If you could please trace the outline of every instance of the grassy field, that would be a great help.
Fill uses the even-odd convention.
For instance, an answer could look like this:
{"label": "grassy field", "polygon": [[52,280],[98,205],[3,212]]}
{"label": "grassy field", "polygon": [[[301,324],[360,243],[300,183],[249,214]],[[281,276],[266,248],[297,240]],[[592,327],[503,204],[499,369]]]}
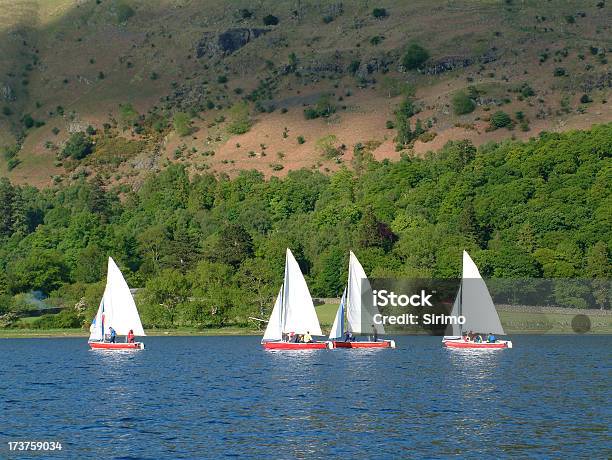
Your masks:
{"label": "grassy field", "polygon": [[[574,310],[567,313],[547,313],[500,311],[499,313],[502,324],[508,334],[532,333],[537,334],[546,333],[567,334],[574,333],[571,326],[572,320],[580,311]],[[148,336],[220,336],[243,335],[257,335],[263,332],[254,328],[225,327],[227,328],[198,329],[192,328],[160,329],[150,329],[146,331]],[[9,329],[0,329],[0,338],[71,337],[88,337],[88,331],[81,329],[44,329],[13,328]],[[326,304],[315,307],[324,333],[327,333],[333,323],[338,304]],[[591,333],[600,334],[612,334],[612,315],[589,315],[591,326]],[[21,320],[27,323],[29,318]]]}

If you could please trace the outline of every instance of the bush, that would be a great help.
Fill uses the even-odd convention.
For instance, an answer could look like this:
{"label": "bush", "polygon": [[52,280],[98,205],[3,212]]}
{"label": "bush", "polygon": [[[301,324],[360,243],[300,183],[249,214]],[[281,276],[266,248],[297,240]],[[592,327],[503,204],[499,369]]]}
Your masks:
{"label": "bush", "polygon": [[297,139],[297,143],[301,145],[305,143],[306,141],[304,137],[304,136],[299,135],[301,136],[298,136]]}
{"label": "bush", "polygon": [[566,71],[565,69],[561,67],[558,67],[554,69],[553,75],[556,77],[564,76],[566,75]]}
{"label": "bush", "polygon": [[407,49],[402,59],[402,64],[406,69],[411,70],[419,68],[421,65],[429,59],[429,52],[418,44],[411,44]]}
{"label": "bush", "polygon": [[385,125],[387,129],[393,129],[395,125],[394,124],[392,120],[387,120]]}
{"label": "bush", "polygon": [[223,84],[228,82],[228,77],[225,75],[219,75],[217,79],[217,81],[219,84]]}
{"label": "bush", "polygon": [[70,309],[66,309],[57,314],[49,314],[43,315],[36,319],[31,324],[31,328],[42,329],[80,328],[82,324],[82,322],[75,310]]}
{"label": "bush", "polygon": [[238,135],[243,134],[249,131],[252,125],[252,123],[249,114],[249,110],[248,105],[244,102],[236,103],[230,110],[230,114],[231,122],[228,127],[228,132],[232,134]]}
{"label": "bush", "polygon": [[379,19],[384,18],[388,16],[388,14],[385,8],[374,8],[372,12],[373,17],[377,19]]}
{"label": "bush", "polygon": [[83,159],[92,152],[93,145],[90,138],[83,133],[79,132],[71,135],[64,147],[61,154],[62,158],[70,157],[71,158],[77,160]]}
{"label": "bush", "polygon": [[354,60],[349,64],[348,69],[349,73],[354,74],[356,73],[360,66],[360,61],[358,60]]}
{"label": "bush", "polygon": [[453,110],[456,115],[460,115],[467,114],[473,112],[476,107],[475,102],[463,91],[459,91],[453,96],[452,100],[452,104]]}
{"label": "bush", "polygon": [[580,102],[584,104],[592,102],[592,98],[590,98],[590,96],[586,94],[583,94],[580,99]]}
{"label": "bush", "polygon": [[134,16],[135,12],[130,6],[122,2],[121,2],[116,5],[116,10],[117,20],[119,23],[123,23],[133,16]]}
{"label": "bush", "polygon": [[173,121],[173,125],[174,129],[179,136],[183,137],[189,135],[191,132],[191,119],[187,113],[183,112],[178,112],[174,114]]}
{"label": "bush", "polygon": [[12,113],[12,111],[10,107],[8,106],[4,106],[2,110],[3,115],[8,116],[10,116]]}
{"label": "bush", "polygon": [[28,129],[33,127],[35,123],[35,122],[31,115],[29,114],[25,114],[22,119],[22,122],[25,128]]}
{"label": "bush", "polygon": [[496,111],[491,117],[490,123],[492,128],[496,129],[510,126],[512,123],[510,116],[506,113],[502,111]]}
{"label": "bush", "polygon": [[277,25],[279,23],[279,19],[275,16],[270,14],[263,18],[263,24],[267,26],[273,25]]}
{"label": "bush", "polygon": [[327,118],[332,114],[336,112],[336,107],[333,103],[330,94],[326,94],[321,96],[317,102],[316,106],[314,108],[310,107],[304,110],[304,114],[306,119],[313,119],[321,117]]}
{"label": "bush", "polygon": [[7,162],[7,167],[8,171],[12,171],[15,167],[19,165],[22,162],[17,158],[9,158]]}
{"label": "bush", "polygon": [[139,115],[138,113],[130,103],[120,105],[119,112],[119,116],[121,124],[124,127],[133,126],[137,122]]}
{"label": "bush", "polygon": [[339,148],[336,148],[337,138],[334,134],[329,134],[318,139],[316,143],[316,147],[319,151],[325,158],[330,159],[336,158],[342,154]]}
{"label": "bush", "polygon": [[270,165],[270,166],[273,171],[279,171],[285,168],[284,167],[282,164],[278,163],[274,163]]}

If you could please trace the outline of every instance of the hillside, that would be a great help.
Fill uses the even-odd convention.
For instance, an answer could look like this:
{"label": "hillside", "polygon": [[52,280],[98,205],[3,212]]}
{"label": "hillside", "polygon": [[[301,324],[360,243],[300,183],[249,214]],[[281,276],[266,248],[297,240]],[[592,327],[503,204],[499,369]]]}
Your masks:
{"label": "hillside", "polygon": [[92,319],[105,286],[107,257],[111,255],[119,264],[130,286],[139,287],[137,302],[145,327],[218,327],[249,324],[248,317],[267,318],[282,281],[286,247],[291,249],[303,269],[312,296],[328,298],[341,295],[346,280],[349,250],[354,251],[370,278],[424,279],[453,279],[461,275],[461,251],[468,250],[484,277],[501,279],[502,293],[507,293],[508,281],[526,278],[551,278],[537,290],[531,280],[519,292],[536,305],[609,309],[612,273],[612,122],[584,131],[545,133],[527,142],[511,141],[476,148],[468,141],[451,142],[435,154],[389,162],[365,158],[354,170],[346,167],[330,174],[306,170],[292,171],[284,177],[266,180],[261,173],[245,170],[232,179],[211,174],[188,174],[185,166],[173,165],[158,174],[149,176],[137,191],[129,191],[121,201],[115,191],[105,191],[100,180],[80,180],[45,190],[13,185],[0,177],[0,325],[15,325],[17,318],[43,302],[50,307],[68,307],[53,317],[35,319],[38,328],[76,327]]}
{"label": "hillside", "polygon": [[300,168],[332,172],[366,150],[377,159],[416,155],[441,148],[448,140],[468,138],[478,145],[507,138],[527,139],[541,132],[583,128],[612,120],[609,100],[612,81],[607,55],[612,48],[610,6],[604,1],[457,0],[453,1],[327,1],[245,2],[158,0],[0,0],[0,145],[4,151],[0,173],[15,182],[44,186],[98,174],[105,185],[140,186],[149,172],[160,171],[172,163],[184,164],[191,173],[207,171],[235,174],[242,169],[258,169],[267,177]]}

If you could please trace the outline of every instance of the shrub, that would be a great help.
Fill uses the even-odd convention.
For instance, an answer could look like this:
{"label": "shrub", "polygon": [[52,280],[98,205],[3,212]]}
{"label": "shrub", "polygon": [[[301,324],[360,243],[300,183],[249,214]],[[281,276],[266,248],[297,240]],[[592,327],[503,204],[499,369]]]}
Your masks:
{"label": "shrub", "polygon": [[377,35],[370,38],[370,44],[374,45],[375,46],[379,45],[383,41],[385,37],[383,36]]}
{"label": "shrub", "polygon": [[249,131],[252,125],[252,123],[249,114],[249,110],[248,106],[246,102],[241,102],[235,104],[230,110],[230,114],[231,122],[228,127],[228,132],[232,134],[238,135],[243,134]]}
{"label": "shrub", "polygon": [[523,83],[520,88],[520,92],[523,97],[527,98],[535,95],[535,91],[532,88],[528,83]]}
{"label": "shrub", "polygon": [[282,164],[278,163],[277,163],[270,164],[270,166],[273,171],[279,171],[285,168],[284,167]]}
{"label": "shrub", "polygon": [[389,15],[388,14],[385,8],[374,8],[372,12],[373,17],[377,19],[381,19],[386,17]]}
{"label": "shrub", "polygon": [[467,114],[473,112],[476,107],[475,102],[463,91],[459,91],[453,96],[452,100],[452,104],[453,110],[456,115],[460,115]]}
{"label": "shrub", "polygon": [[25,114],[22,119],[22,122],[25,128],[28,129],[33,127],[35,123],[34,120],[30,114]]}
{"label": "shrub", "polygon": [[58,127],[54,127],[52,130],[52,133],[55,135],[59,134],[60,130]]}
{"label": "shrub", "polygon": [[82,323],[76,311],[72,309],[66,309],[57,314],[45,314],[36,319],[31,323],[31,327],[37,329],[48,329],[71,328],[76,328],[81,327]]}
{"label": "shrub", "polygon": [[349,64],[348,69],[349,73],[354,74],[356,73],[360,66],[360,61],[358,60],[354,60]]}
{"label": "shrub", "polygon": [[395,125],[394,124],[392,120],[387,120],[385,125],[387,129],[393,129]]}
{"label": "shrub", "polygon": [[332,114],[336,112],[336,107],[333,103],[330,94],[324,94],[318,99],[315,108],[309,107],[304,110],[304,114],[306,119],[313,119],[321,117],[327,118]]}
{"label": "shrub", "polygon": [[225,75],[219,75],[217,79],[217,82],[221,84],[227,83],[228,81],[228,77]]}
{"label": "shrub", "polygon": [[115,6],[116,10],[117,20],[119,23],[123,23],[133,16],[134,16],[135,12],[130,6],[122,2],[120,2]]}
{"label": "shrub", "polygon": [[83,133],[79,132],[71,135],[64,147],[61,154],[62,158],[70,157],[71,158],[77,160],[83,159],[92,152],[93,145],[90,138]]}
{"label": "shrub", "polygon": [[317,140],[316,145],[317,150],[326,158],[331,159],[336,158],[343,153],[335,145],[337,141],[337,137],[332,134],[324,136]]}
{"label": "shrub", "polygon": [[12,114],[12,110],[8,106],[4,106],[2,110],[2,113],[6,116],[10,116]]}
{"label": "shrub", "polygon": [[580,99],[580,102],[584,104],[592,102],[592,98],[588,95],[587,94],[583,94]]}
{"label": "shrub", "polygon": [[249,19],[253,16],[253,12],[252,11],[245,8],[239,10],[239,13],[242,19]]}
{"label": "shrub", "polygon": [[119,116],[121,124],[124,127],[133,126],[137,122],[139,115],[138,113],[130,103],[120,105],[119,112]]}
{"label": "shrub", "polygon": [[502,111],[496,111],[491,117],[491,127],[495,129],[511,126],[512,122],[510,116],[506,113]]}
{"label": "shrub", "polygon": [[273,25],[277,25],[279,23],[279,19],[275,16],[270,14],[268,15],[266,15],[263,19],[263,24],[267,26]]}
{"label": "shrub", "polygon": [[9,158],[7,162],[7,167],[8,171],[12,171],[15,167],[19,165],[22,162],[17,158]]}
{"label": "shrub", "polygon": [[299,136],[297,137],[297,141],[300,145],[305,143],[306,141],[304,137],[304,136],[299,135],[301,136]]}
{"label": "shrub", "polygon": [[429,57],[429,52],[425,49],[419,45],[414,43],[409,46],[404,54],[402,58],[402,64],[406,69],[411,70],[419,68]]}
{"label": "shrub", "polygon": [[178,112],[174,114],[173,121],[173,125],[174,129],[179,136],[183,137],[189,135],[191,132],[191,119],[187,113],[183,112]]}
{"label": "shrub", "polygon": [[565,69],[561,67],[558,67],[554,69],[553,75],[556,77],[564,76],[566,75],[566,71]]}

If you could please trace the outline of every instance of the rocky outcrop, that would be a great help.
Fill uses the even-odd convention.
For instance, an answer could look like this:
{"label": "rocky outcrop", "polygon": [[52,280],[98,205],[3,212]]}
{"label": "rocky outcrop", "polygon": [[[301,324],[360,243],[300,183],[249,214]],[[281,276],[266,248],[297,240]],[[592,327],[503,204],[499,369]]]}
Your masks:
{"label": "rocky outcrop", "polygon": [[220,56],[226,56],[232,54],[252,41],[270,31],[270,29],[254,28],[232,28],[218,35],[210,32],[205,33],[196,46],[196,54],[197,58]]}
{"label": "rocky outcrop", "polygon": [[428,75],[437,75],[442,73],[467,67],[475,63],[485,64],[497,60],[497,56],[493,50],[489,50],[478,58],[462,56],[448,56],[438,60],[420,70],[421,73]]}
{"label": "rocky outcrop", "polygon": [[14,91],[11,86],[7,83],[5,84],[0,84],[0,98],[5,100],[8,101],[13,101],[16,99]]}
{"label": "rocky outcrop", "polygon": [[373,57],[361,63],[359,67],[355,73],[356,78],[363,80],[368,80],[369,76],[374,73],[382,72],[387,71],[392,61],[390,58],[384,57]]}
{"label": "rocky outcrop", "polygon": [[595,76],[589,76],[585,78],[584,82],[580,86],[581,90],[587,93],[596,90],[600,90],[607,89],[612,87],[612,72],[608,72]]}

